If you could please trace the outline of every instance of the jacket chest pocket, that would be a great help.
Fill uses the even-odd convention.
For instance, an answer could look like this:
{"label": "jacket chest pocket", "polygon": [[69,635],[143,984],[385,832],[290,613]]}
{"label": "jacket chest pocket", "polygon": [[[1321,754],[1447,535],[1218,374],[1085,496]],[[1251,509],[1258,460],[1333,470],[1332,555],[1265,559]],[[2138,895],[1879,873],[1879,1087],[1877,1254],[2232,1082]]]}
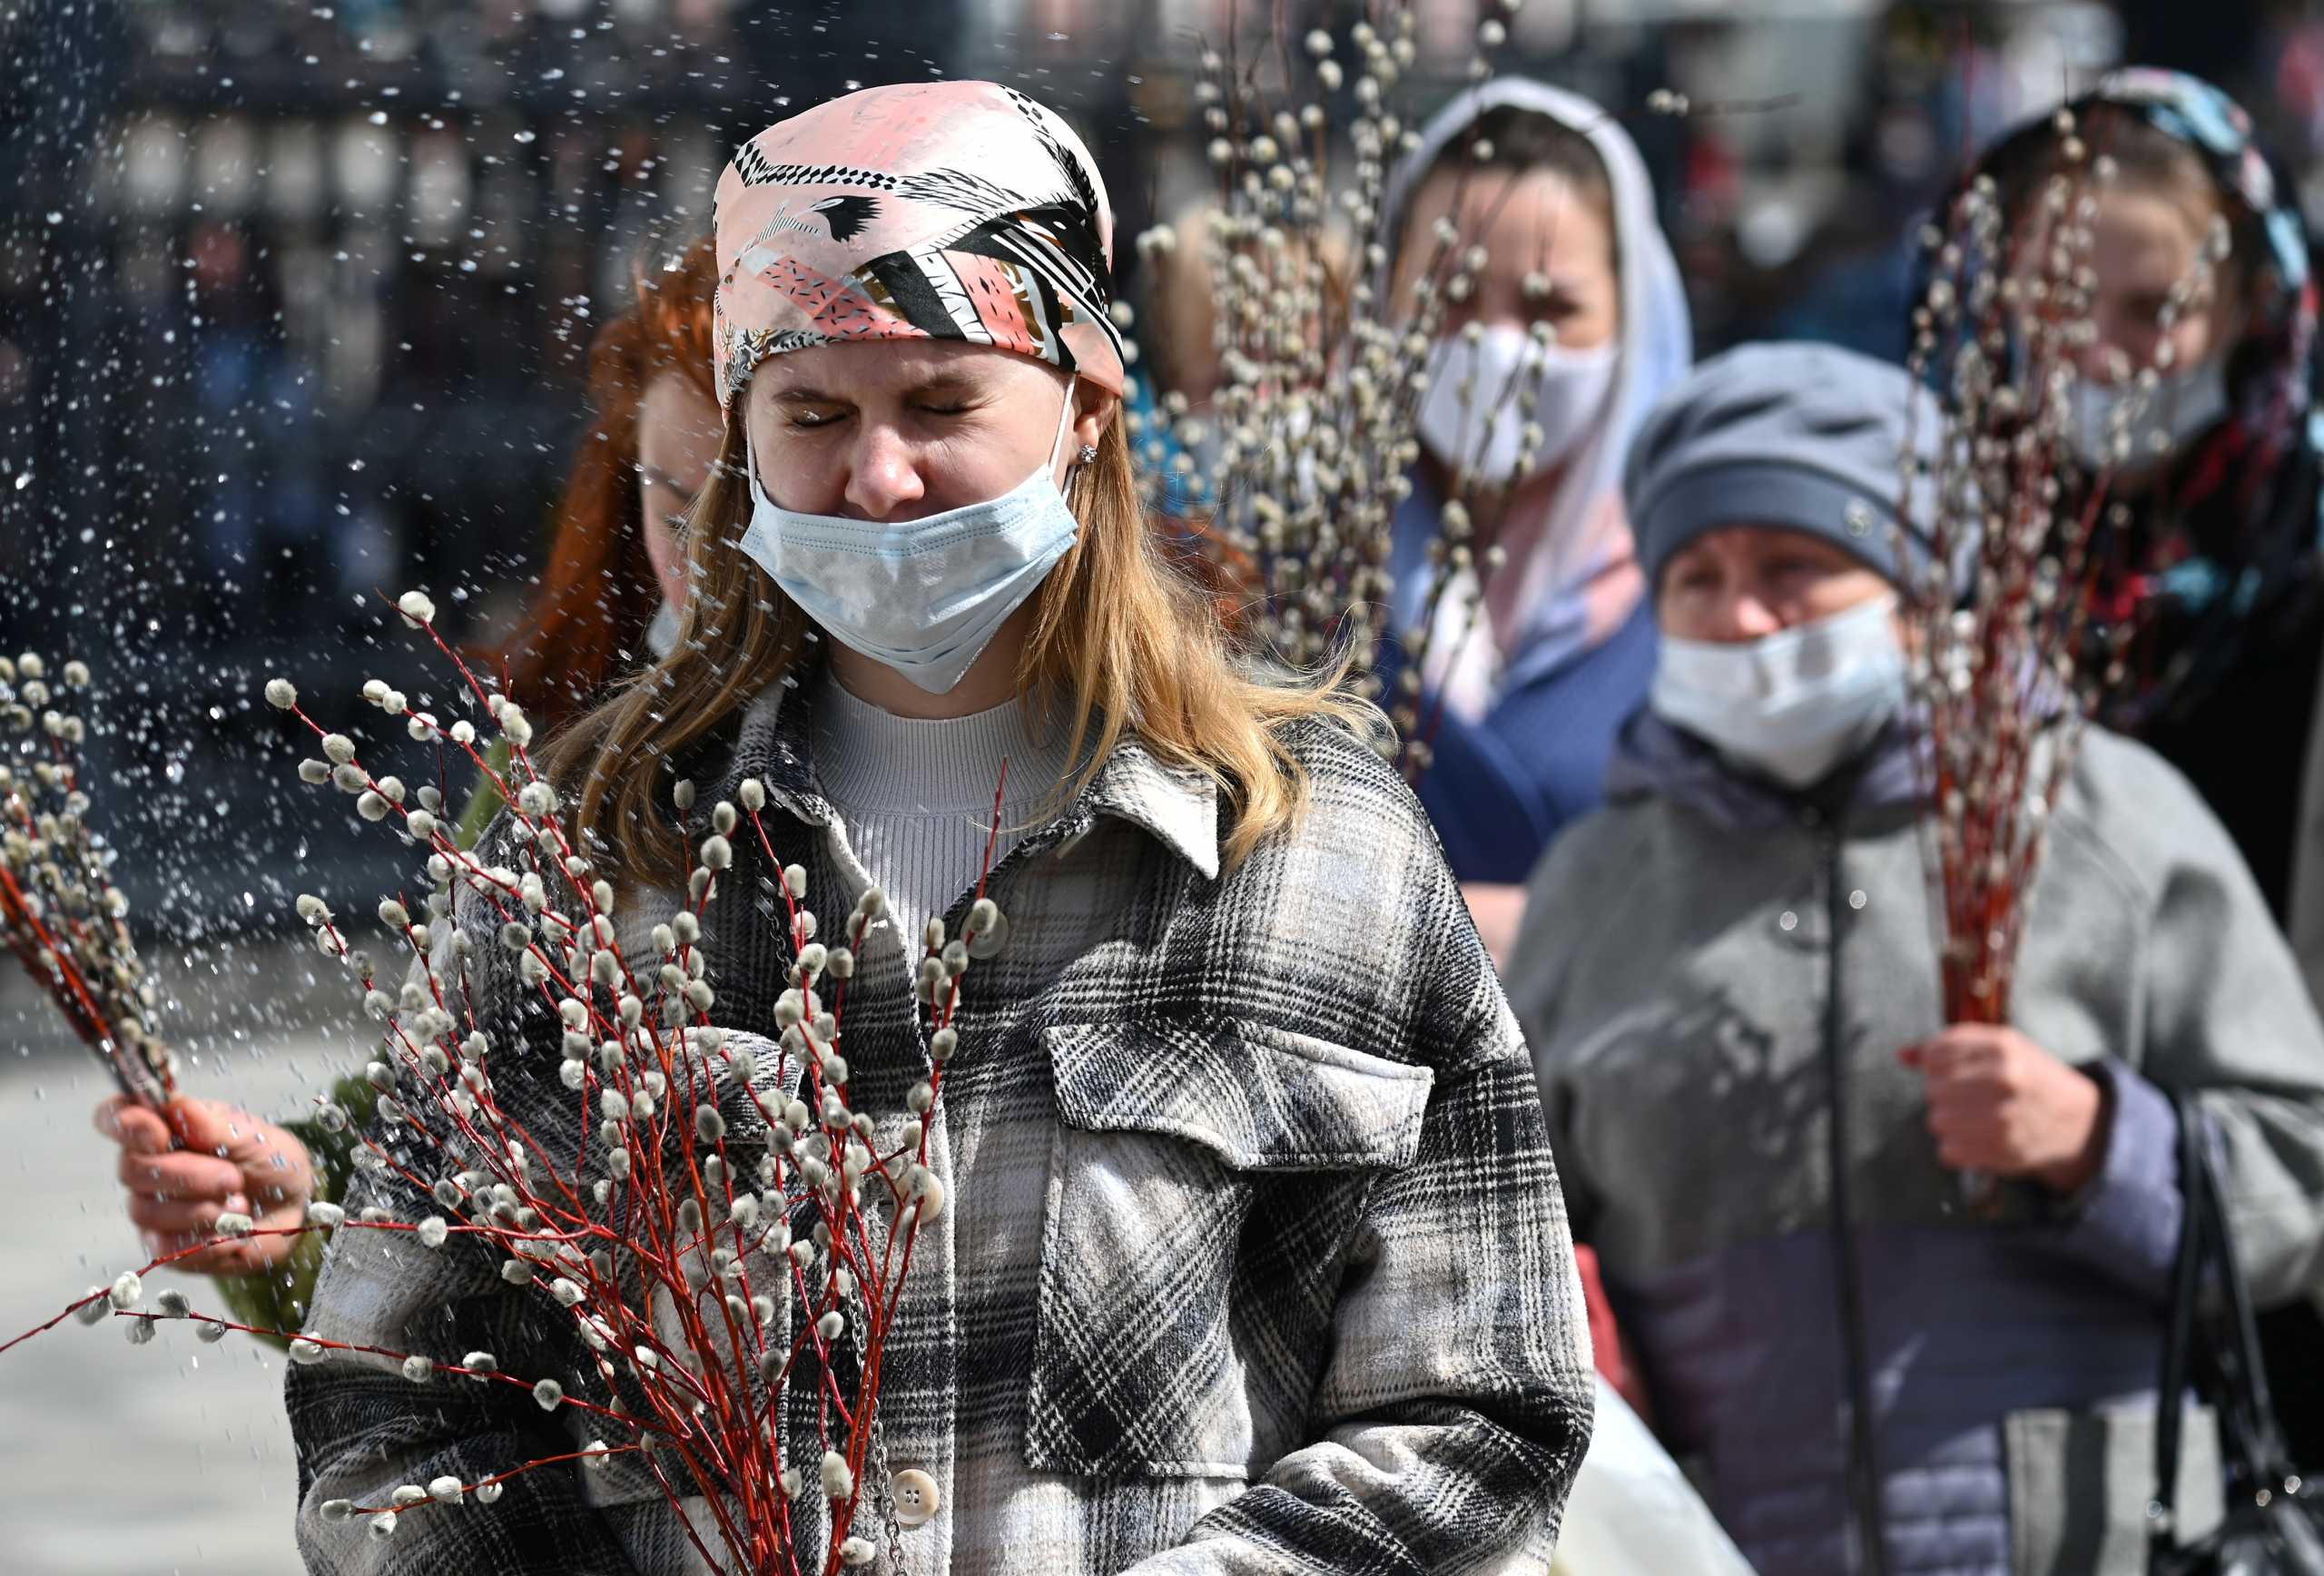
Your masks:
{"label": "jacket chest pocket", "polygon": [[1031,1470],[1088,1475],[1243,1477],[1289,1446],[1326,1357],[1336,1289],[1374,1177],[1413,1161],[1433,1073],[1286,1030],[1244,1023],[1174,1022],[1057,1027],[1043,1031],[1059,1111],[1045,1207],[1033,1369],[1028,1403],[1027,1458]]}

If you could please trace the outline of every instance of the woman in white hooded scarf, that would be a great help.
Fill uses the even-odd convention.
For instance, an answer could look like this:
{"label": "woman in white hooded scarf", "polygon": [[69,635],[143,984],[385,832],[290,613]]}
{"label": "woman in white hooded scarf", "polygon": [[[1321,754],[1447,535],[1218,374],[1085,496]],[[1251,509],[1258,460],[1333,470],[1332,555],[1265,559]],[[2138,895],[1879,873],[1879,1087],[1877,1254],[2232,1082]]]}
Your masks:
{"label": "woman in white hooded scarf", "polygon": [[[1499,956],[1514,932],[1522,882],[1557,830],[1595,805],[1617,727],[1643,699],[1653,667],[1653,631],[1620,496],[1620,468],[1637,425],[1692,360],[1688,309],[1640,153],[1610,112],[1576,94],[1511,77],[1462,94],[1428,124],[1389,186],[1392,289],[1396,310],[1410,310],[1415,284],[1442,269],[1447,225],[1457,248],[1483,247],[1486,260],[1463,299],[1446,305],[1418,419],[1423,455],[1394,526],[1394,635],[1384,663],[1390,683],[1419,684],[1422,734],[1431,757],[1420,789],[1489,946]],[[1460,568],[1439,591],[1430,553],[1454,499],[1470,514],[1477,554],[1497,542],[1506,559],[1482,577]],[[1526,456],[1515,393],[1521,379],[1533,380],[1540,439]],[[1430,626],[1416,679],[1404,676],[1415,632]]]}

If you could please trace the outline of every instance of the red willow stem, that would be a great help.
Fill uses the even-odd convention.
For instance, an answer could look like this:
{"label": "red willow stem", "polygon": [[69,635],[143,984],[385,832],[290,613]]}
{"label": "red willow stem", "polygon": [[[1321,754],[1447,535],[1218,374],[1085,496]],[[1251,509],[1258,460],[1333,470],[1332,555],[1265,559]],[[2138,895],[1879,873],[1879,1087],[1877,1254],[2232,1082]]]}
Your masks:
{"label": "red willow stem", "polygon": [[104,1014],[91,997],[76,966],[72,950],[58,943],[6,867],[0,864],[0,899],[5,900],[5,911],[26,929],[46,952],[45,960],[37,953],[24,955],[30,972],[49,975],[69,991],[69,1003],[79,1010],[75,1024],[84,1024],[84,1033],[93,1044],[113,1039]]}
{"label": "red willow stem", "polygon": [[[116,1310],[113,1316],[121,1319],[217,1325],[234,1331],[289,1342],[300,1339],[323,1349],[384,1357],[401,1362],[414,1354],[395,1348],[332,1340],[302,1333],[246,1324],[221,1316],[196,1312],[181,1315],[142,1310]],[[483,1370],[431,1359],[432,1372],[513,1386],[530,1394],[534,1383],[497,1370]],[[566,1394],[560,1404],[611,1419],[628,1426],[644,1426],[635,1419],[594,1403]]]}
{"label": "red willow stem", "polygon": [[[43,980],[84,1042],[115,1062],[123,1056],[137,1054],[121,1041],[80,971],[74,949],[59,944],[5,864],[0,866],[0,917],[14,921],[8,934],[12,948],[29,974]],[[175,1098],[174,1079],[165,1061],[150,1069],[169,1100]],[[181,1147],[184,1141],[180,1119],[165,1107],[160,1113]],[[19,925],[31,932],[40,951],[26,950],[13,926]],[[135,1084],[114,1070],[115,1079],[125,1092],[135,1098]]]}
{"label": "red willow stem", "polygon": [[[606,1458],[644,1451],[646,1447],[640,1443],[625,1445],[586,1449],[531,1460],[516,1468],[477,1480],[462,1486],[464,1494],[487,1485],[503,1483],[546,1467],[596,1457]],[[406,1506],[388,1505],[350,1505],[350,1514],[368,1515],[392,1512],[399,1514],[438,1503],[432,1497]]]}

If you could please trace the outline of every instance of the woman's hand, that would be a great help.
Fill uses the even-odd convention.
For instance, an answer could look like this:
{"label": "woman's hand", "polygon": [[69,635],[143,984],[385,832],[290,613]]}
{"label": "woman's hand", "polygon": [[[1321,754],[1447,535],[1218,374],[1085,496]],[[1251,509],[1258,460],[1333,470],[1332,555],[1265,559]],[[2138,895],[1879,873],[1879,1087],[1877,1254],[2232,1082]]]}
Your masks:
{"label": "woman's hand", "polygon": [[2104,1093],[2097,1080],[2053,1055],[2013,1028],[1958,1023],[1898,1054],[1902,1062],[1924,1074],[1929,1129],[1937,1141],[1939,1160],[1948,1167],[2010,1177],[2031,1177],[2061,1196],[2070,1196],[2087,1185],[2102,1165],[2107,1138]]}
{"label": "woman's hand", "polygon": [[[127,1194],[128,1215],[157,1257],[212,1236],[217,1216],[226,1210],[251,1215],[259,1231],[299,1226],[314,1186],[312,1161],[305,1145],[286,1130],[221,1101],[180,1098],[168,1109],[178,1134],[156,1113],[117,1096],[96,1108],[97,1129],[123,1148],[117,1174]],[[290,1236],[254,1236],[212,1246],[174,1261],[172,1267],[211,1275],[253,1275],[271,1271],[288,1258],[300,1238]],[[185,1148],[172,1148],[182,1135]]]}

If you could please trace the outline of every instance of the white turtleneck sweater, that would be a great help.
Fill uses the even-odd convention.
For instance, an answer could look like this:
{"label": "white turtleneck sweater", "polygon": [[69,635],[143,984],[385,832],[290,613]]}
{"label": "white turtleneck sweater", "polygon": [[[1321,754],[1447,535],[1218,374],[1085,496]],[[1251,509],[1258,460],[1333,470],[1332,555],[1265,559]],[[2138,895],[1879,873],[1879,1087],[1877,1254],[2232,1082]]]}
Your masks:
{"label": "white turtleneck sweater", "polygon": [[938,720],[902,719],[854,696],[827,675],[817,697],[814,760],[822,789],[843,823],[849,846],[889,900],[909,957],[919,955],[924,926],[975,886],[984,862],[1003,759],[1008,769],[993,862],[997,865],[1050,804],[1070,765],[1061,741],[1038,741],[1029,735],[1026,712],[1017,700],[967,717]]}

